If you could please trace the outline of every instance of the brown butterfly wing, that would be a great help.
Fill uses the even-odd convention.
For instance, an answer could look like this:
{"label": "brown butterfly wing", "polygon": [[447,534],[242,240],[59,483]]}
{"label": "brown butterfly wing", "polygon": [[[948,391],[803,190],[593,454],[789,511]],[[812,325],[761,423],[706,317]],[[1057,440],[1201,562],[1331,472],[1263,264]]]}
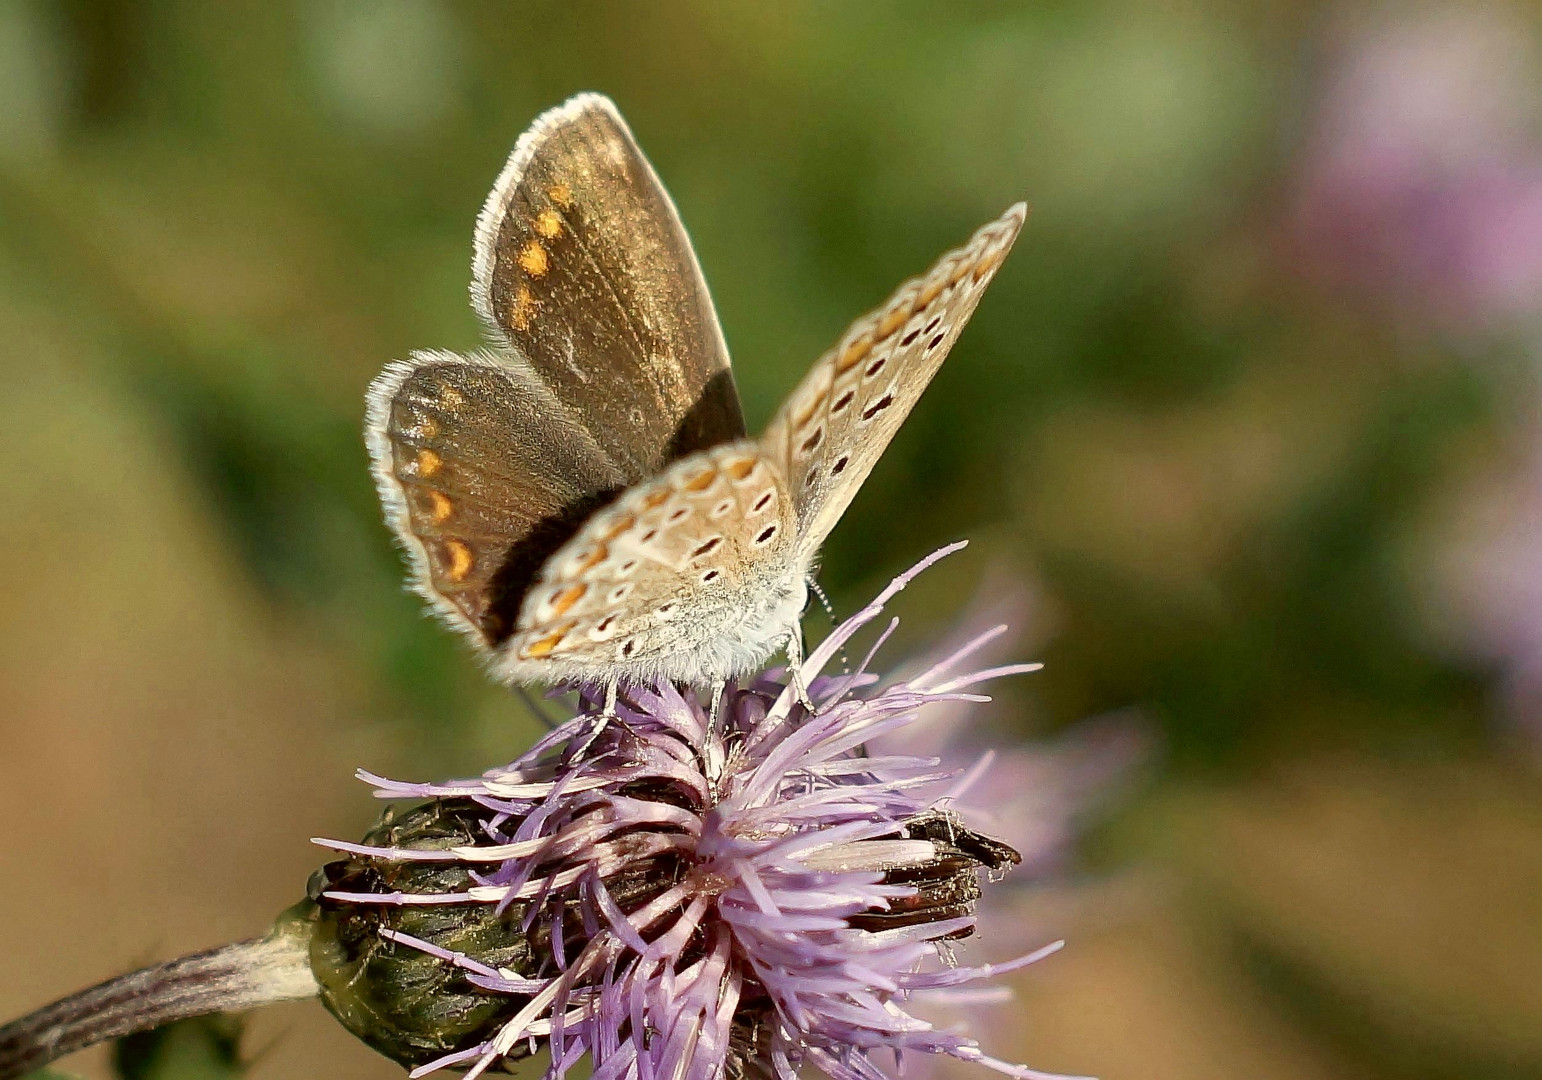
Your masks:
{"label": "brown butterfly wing", "polygon": [[570,410],[527,370],[495,357],[433,352],[390,365],[370,388],[367,434],[377,485],[390,523],[411,560],[414,586],[453,626],[493,650],[512,634],[521,602],[545,560],[623,487],[625,479]]}
{"label": "brown butterfly wing", "polygon": [[635,482],[655,476],[670,460],[743,436],[745,428],[724,342],[704,280],[673,204],[610,100],[586,93],[543,115],[519,141],[477,221],[472,303],[495,337],[511,346],[591,432],[601,449]]}
{"label": "brown butterfly wing", "polygon": [[774,418],[762,440],[766,453],[782,463],[796,508],[799,545],[804,560],[812,559],[941,365],[1013,243],[1025,219],[1026,207],[1017,203],[1000,218],[979,229],[967,244],[942,256],[925,275],[902,284],[887,303],[855,322],[837,346],[822,356]]}

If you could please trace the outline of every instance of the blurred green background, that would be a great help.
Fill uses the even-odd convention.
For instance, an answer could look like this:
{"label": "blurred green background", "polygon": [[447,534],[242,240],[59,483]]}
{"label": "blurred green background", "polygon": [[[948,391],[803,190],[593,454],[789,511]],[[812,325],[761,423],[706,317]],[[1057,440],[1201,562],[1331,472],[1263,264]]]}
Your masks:
{"label": "blurred green background", "polygon": [[[850,321],[1014,200],[1031,203],[1029,227],[951,358],[828,545],[822,579],[843,613],[943,541],[977,541],[906,594],[904,648],[940,636],[984,580],[1016,579],[1031,595],[1022,649],[1047,668],[1008,692],[1019,733],[1046,737],[1113,709],[1133,709],[1153,751],[1085,833],[1041,916],[1071,947],[1021,979],[990,1047],[1006,1058],[1118,1080],[1542,1077],[1542,257],[1542,6],[1163,3],[474,3],[469,0],[0,0],[0,470],[0,780],[9,794],[0,858],[0,1014],[15,1014],[129,966],[252,933],[297,897],[319,855],[307,836],[358,834],[376,811],[353,767],[424,779],[511,759],[537,730],[519,699],[487,684],[460,644],[419,613],[378,513],[360,437],[363,389],[385,362],[414,348],[478,344],[466,297],[472,221],[512,142],[538,112],[585,88],[613,95],[680,206],[714,293],[753,430]],[[400,1076],[308,1005],[258,1017],[245,1043],[253,1077]],[[105,1076],[103,1052],[65,1064]]]}

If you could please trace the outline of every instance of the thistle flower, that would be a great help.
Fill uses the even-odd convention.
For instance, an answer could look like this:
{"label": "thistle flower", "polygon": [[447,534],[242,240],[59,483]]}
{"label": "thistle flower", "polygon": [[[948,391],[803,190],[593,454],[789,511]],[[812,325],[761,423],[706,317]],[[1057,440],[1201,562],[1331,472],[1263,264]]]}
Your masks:
{"label": "thistle flower", "polygon": [[[442,784],[402,783],[364,774],[384,799],[432,799],[429,810],[390,820],[363,844],[318,841],[350,856],[324,869],[313,884],[320,923],[314,964],[327,1003],[345,1024],[422,1076],[447,1067],[466,1068],[468,1077],[546,1047],[554,1080],[588,1055],[596,1080],[763,1076],[791,1080],[806,1063],[835,1080],[877,1080],[912,1054],[946,1054],[1025,1079],[1048,1075],[992,1058],[969,1036],[939,1029],[910,1011],[911,1000],[1015,970],[1057,950],[1058,942],[998,965],[955,966],[950,943],[975,932],[980,873],[996,878],[1019,859],[1013,849],[971,831],[935,790],[950,775],[932,758],[865,755],[865,744],[908,725],[928,703],[984,701],[975,685],[1038,666],[1015,664],[956,674],[977,641],[906,681],[878,688],[872,674],[820,675],[834,654],[918,573],[949,547],[900,578],[812,653],[803,667],[817,711],[807,714],[784,679],[769,675],[728,690],[715,721],[694,695],[666,685],[634,691],[597,735],[589,713],[562,724],[514,763],[474,779]],[[459,984],[458,1027],[423,1026],[412,1012],[359,1001],[359,988],[383,979],[423,984],[427,977]],[[446,907],[473,918],[435,916]]]}
{"label": "thistle flower", "polygon": [[949,769],[935,757],[870,749],[903,731],[924,708],[951,710],[988,700],[974,688],[989,679],[1034,670],[1037,664],[1008,664],[959,673],[997,633],[980,634],[926,669],[885,686],[865,669],[825,677],[824,667],[915,575],[962,544],[938,552],[904,575],[812,652],[802,670],[817,709],[810,714],[781,672],[728,688],[716,711],[672,685],[635,689],[621,700],[619,717],[596,730],[597,696],[513,763],[471,779],[438,784],[402,783],[363,773],[381,798],[414,802],[388,811],[362,842],[317,841],[346,856],[316,871],[305,902],[284,913],[273,934],[111,980],[0,1028],[0,1080],[9,1080],[89,1043],[186,1016],[317,995],[346,1028],[420,1077],[450,1067],[471,1077],[546,1050],[548,1080],[560,1080],[586,1055],[596,1080],[792,1080],[806,1064],[837,1080],[882,1080],[918,1055],[944,1055],[1026,1080],[1051,1076],[988,1056],[973,1038],[922,1018],[929,1000],[976,1000],[978,983],[1025,966],[1059,949],[1058,941],[998,964],[958,965],[953,943],[975,933],[982,887],[1021,861],[1013,847],[973,831],[954,808],[983,768]]}
{"label": "thistle flower", "polygon": [[1535,326],[1542,279],[1542,148],[1536,140],[1536,57],[1531,48],[1532,29],[1517,13],[1497,6],[1455,6],[1373,10],[1328,22],[1337,33],[1325,65],[1320,102],[1308,120],[1289,231],[1306,270],[1330,283],[1385,297],[1410,314],[1464,335]]}

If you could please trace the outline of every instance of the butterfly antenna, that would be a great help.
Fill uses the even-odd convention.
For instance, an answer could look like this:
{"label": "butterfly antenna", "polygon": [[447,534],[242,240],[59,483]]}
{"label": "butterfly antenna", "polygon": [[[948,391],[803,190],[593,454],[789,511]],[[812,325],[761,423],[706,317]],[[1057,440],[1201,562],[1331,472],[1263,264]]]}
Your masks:
{"label": "butterfly antenna", "polygon": [[[811,575],[807,580],[810,591],[815,595],[830,621],[832,628],[839,626],[839,620],[833,606],[826,593],[817,581]],[[839,650],[843,675],[850,675],[850,663],[849,656],[843,643]]]}

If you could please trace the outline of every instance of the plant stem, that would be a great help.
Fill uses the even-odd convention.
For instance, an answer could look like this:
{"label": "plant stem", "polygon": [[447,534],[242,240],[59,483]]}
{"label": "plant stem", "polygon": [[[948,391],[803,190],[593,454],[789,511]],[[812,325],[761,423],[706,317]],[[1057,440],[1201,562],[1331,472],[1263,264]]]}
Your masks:
{"label": "plant stem", "polygon": [[102,1041],[157,1027],[174,1021],[216,1012],[239,1011],[282,1001],[314,997],[319,991],[310,970],[308,926],[284,917],[270,934],[178,958],[100,983],[0,1027],[0,1080],[15,1080],[63,1056]]}

